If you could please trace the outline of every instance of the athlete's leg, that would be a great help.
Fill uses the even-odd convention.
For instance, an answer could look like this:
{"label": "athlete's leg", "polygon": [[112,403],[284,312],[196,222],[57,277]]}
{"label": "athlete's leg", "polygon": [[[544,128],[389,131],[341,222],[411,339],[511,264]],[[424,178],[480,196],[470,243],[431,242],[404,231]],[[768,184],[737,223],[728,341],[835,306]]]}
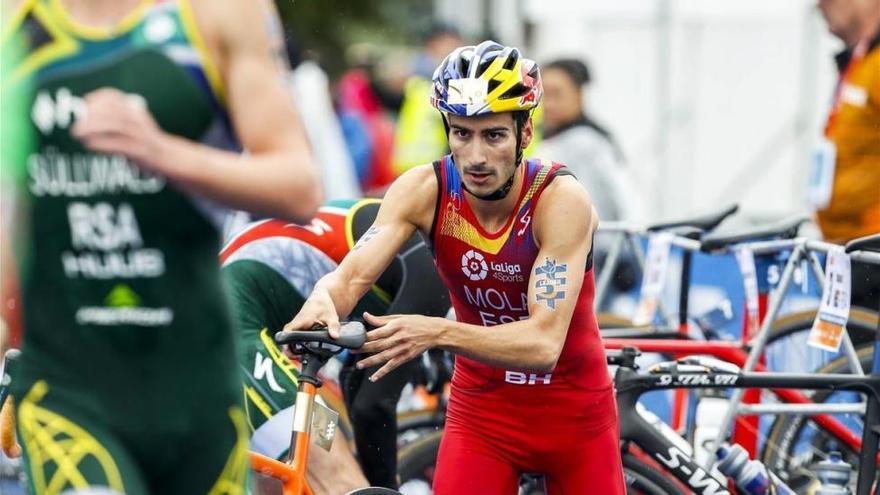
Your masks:
{"label": "athlete's leg", "polygon": [[352,453],[352,449],[344,435],[336,434],[330,452],[314,445],[310,448],[309,453],[307,479],[310,486],[316,495],[324,494],[331,495],[346,493],[354,489],[368,486],[368,482],[362,473],[357,461]]}
{"label": "athlete's leg", "polygon": [[357,386],[349,400],[349,413],[352,423],[360,463],[371,485],[397,489],[397,405],[404,387],[410,381],[418,366],[418,361],[413,360],[404,364],[375,383],[366,378],[378,370],[379,366],[363,370],[353,370],[349,379],[349,394],[351,386]]}
{"label": "athlete's leg", "polygon": [[[35,380],[18,404],[18,433],[23,452],[30,493],[42,495],[85,493],[97,489],[106,494],[145,495],[149,493],[142,473],[130,453],[100,418],[73,405],[83,400],[84,391],[71,391],[48,383],[44,380]],[[27,380],[21,376],[22,383]]]}
{"label": "athlete's leg", "polygon": [[518,490],[519,474],[512,464],[501,457],[497,450],[483,441],[478,432],[468,431],[458,427],[447,425],[440,447],[432,492],[436,495],[479,494],[484,495],[515,495]]}
{"label": "athlete's leg", "polygon": [[588,439],[570,439],[571,449],[564,449],[544,457],[545,462],[547,495],[572,495],[584,493],[598,493],[612,495],[622,495],[626,493],[620,453],[618,427],[616,422],[611,426]]}

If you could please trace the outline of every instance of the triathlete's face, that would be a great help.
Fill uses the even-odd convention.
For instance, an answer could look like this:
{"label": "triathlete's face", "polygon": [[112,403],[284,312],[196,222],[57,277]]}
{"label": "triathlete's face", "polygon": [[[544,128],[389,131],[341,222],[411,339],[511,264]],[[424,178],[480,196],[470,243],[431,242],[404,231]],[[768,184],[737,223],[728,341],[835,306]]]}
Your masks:
{"label": "triathlete's face", "polygon": [[[449,145],[462,180],[469,191],[477,195],[484,195],[492,193],[500,187],[512,176],[516,169],[515,162],[517,154],[516,139],[516,125],[511,112],[491,114],[474,117],[446,116],[450,127],[449,136]],[[522,148],[528,146],[532,135],[532,126],[530,118],[523,128]]]}

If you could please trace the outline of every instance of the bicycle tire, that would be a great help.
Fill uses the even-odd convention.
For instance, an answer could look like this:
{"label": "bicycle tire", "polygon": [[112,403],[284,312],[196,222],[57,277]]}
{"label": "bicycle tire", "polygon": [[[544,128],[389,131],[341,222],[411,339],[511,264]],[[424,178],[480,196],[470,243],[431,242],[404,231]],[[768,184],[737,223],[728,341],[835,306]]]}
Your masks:
{"label": "bicycle tire", "polygon": [[622,457],[624,472],[626,478],[627,490],[627,495],[682,495],[683,493],[670,479],[655,468],[629,453],[625,453]]}
{"label": "bicycle tire", "polygon": [[401,486],[411,480],[422,480],[431,485],[433,481],[433,472],[436,462],[443,430],[441,429],[409,443],[398,451],[398,475],[400,479]]}
{"label": "bicycle tire", "polygon": [[[441,430],[425,436],[405,446],[398,455],[398,472],[402,487],[407,481],[422,480],[430,485],[433,481],[433,475],[443,431]],[[627,480],[627,493],[635,495],[682,495],[682,493],[671,480],[649,465],[629,453],[622,456],[624,473]]]}
{"label": "bicycle tire", "polygon": [[400,492],[392,489],[381,487],[367,487],[349,491],[344,495],[401,495]]}
{"label": "bicycle tire", "polygon": [[[845,461],[852,465],[854,472],[858,470],[859,453],[838,442],[812,421],[808,415],[788,415],[776,417],[769,430],[766,442],[761,454],[761,459],[764,464],[782,479],[798,494],[807,493],[815,478],[814,463],[823,459],[815,459],[797,455],[796,448],[804,441],[808,441],[811,450],[825,451],[830,443],[836,445],[836,450],[840,450]],[[818,369],[815,373],[850,373],[850,366],[845,356],[836,359]],[[871,369],[873,358],[873,346],[863,344],[857,351],[863,370],[867,372]],[[827,401],[834,391],[822,390],[811,394],[812,401],[819,403]],[[801,438],[811,433],[808,428],[815,429],[814,436],[808,440]]]}
{"label": "bicycle tire", "polygon": [[[853,343],[857,347],[862,344],[874,341],[880,317],[876,311],[858,307],[851,307],[847,323],[847,330]],[[777,318],[772,325],[768,339],[768,344],[801,331],[810,330],[815,319],[817,310],[808,310],[793,313]]]}
{"label": "bicycle tire", "polygon": [[[877,331],[877,327],[880,316],[876,311],[859,307],[851,307],[847,325],[848,332],[855,346],[868,342],[873,342]],[[767,341],[769,345],[782,338],[788,337],[795,333],[810,330],[818,310],[811,310],[800,311],[778,317],[772,324]],[[655,331],[650,325],[637,326],[633,324],[631,320],[621,316],[610,313],[601,313],[596,317],[600,323],[600,330],[606,328],[634,328],[645,329],[645,338],[656,338]]]}
{"label": "bicycle tire", "polygon": [[445,420],[445,411],[438,409],[426,410],[408,411],[397,416],[398,425],[397,438],[397,445],[398,451],[410,444],[432,433],[443,430]]}
{"label": "bicycle tire", "polygon": [[424,409],[420,410],[407,411],[397,415],[398,432],[414,429],[417,430],[434,429],[435,431],[442,428],[445,422],[445,412],[440,409]]}

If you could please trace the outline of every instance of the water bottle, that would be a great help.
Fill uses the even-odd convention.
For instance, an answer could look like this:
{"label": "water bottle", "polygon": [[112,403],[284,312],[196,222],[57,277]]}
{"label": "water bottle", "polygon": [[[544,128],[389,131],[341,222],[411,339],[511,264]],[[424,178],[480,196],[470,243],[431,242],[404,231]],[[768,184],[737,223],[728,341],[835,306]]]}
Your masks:
{"label": "water bottle", "polygon": [[771,482],[762,463],[750,460],[745,450],[738,444],[729,445],[725,444],[717,449],[716,454],[719,460],[717,467],[724,475],[732,479],[738,488],[748,495],[763,495],[767,493]]}
{"label": "water bottle", "polygon": [[849,484],[852,467],[851,465],[842,460],[840,452],[831,452],[826,460],[817,464],[816,469],[817,476],[821,483],[821,487],[815,493],[815,495],[850,495]]}
{"label": "water bottle", "polygon": [[[756,460],[750,460],[744,448],[737,444],[724,444],[717,449],[716,454],[719,460],[717,467],[721,473],[733,480],[736,485],[745,495],[766,495],[772,493],[779,495],[795,495],[793,491],[779,479],[768,472],[763,464]],[[772,486],[775,491],[770,491]]]}

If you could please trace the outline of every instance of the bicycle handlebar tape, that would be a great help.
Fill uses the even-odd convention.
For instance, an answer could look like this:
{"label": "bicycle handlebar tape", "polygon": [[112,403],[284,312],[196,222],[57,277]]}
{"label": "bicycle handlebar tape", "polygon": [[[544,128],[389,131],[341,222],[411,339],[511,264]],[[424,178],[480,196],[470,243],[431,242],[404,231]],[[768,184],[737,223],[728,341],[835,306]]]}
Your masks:
{"label": "bicycle handlebar tape", "polygon": [[349,349],[356,349],[362,347],[366,341],[366,331],[364,325],[359,322],[348,322],[341,326],[338,338],[333,339],[326,328],[322,328],[304,331],[279,332],[275,337],[275,342],[279,344],[306,343],[320,343],[333,345]]}

